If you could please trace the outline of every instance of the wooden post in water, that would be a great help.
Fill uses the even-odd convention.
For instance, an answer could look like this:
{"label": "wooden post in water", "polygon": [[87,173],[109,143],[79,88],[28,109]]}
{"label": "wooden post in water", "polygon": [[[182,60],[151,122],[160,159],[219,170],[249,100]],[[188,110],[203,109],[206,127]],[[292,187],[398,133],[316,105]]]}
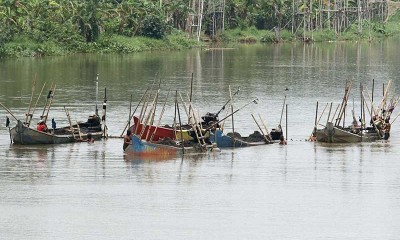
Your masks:
{"label": "wooden post in water", "polygon": [[[231,87],[229,84],[229,91],[231,107],[231,113],[233,112],[233,108],[232,97]],[[234,124],[234,117],[232,114],[232,133],[235,133]],[[231,135],[234,136],[235,136],[235,134]]]}
{"label": "wooden post in water", "polygon": [[374,90],[375,82],[373,78],[372,87],[372,103],[374,100]]}
{"label": "wooden post in water", "polygon": [[286,141],[288,141],[288,104],[286,104],[286,118],[285,116],[286,124]]}
{"label": "wooden post in water", "polygon": [[194,74],[192,73],[191,77],[190,86],[190,90],[189,105],[189,111],[188,122],[190,122],[191,115],[191,111],[193,111],[192,107],[191,106],[192,99],[193,93],[193,78]]}
{"label": "wooden post in water", "polygon": [[107,91],[105,87],[104,94],[104,99],[102,109],[103,107],[103,114],[102,118],[103,124],[103,138],[107,138],[107,133],[106,116],[107,100]]}
{"label": "wooden post in water", "polygon": [[313,133],[317,132],[316,131],[317,125],[318,111],[319,103],[317,100],[316,109],[315,115],[314,128]]}
{"label": "wooden post in water", "polygon": [[185,142],[183,138],[182,125],[180,113],[178,102],[177,93],[177,89],[176,92],[175,101],[177,112],[178,112],[178,116],[180,129],[181,141],[182,141],[181,145],[182,143],[182,150],[184,154],[184,148]]}

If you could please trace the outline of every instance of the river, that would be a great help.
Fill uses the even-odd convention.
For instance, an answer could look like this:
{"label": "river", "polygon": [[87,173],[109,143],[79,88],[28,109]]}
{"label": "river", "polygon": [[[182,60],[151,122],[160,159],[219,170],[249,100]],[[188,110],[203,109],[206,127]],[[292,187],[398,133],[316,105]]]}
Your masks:
{"label": "river", "polygon": [[[57,86],[49,117],[56,119],[58,126],[68,125],[63,106],[68,108],[74,121],[82,121],[94,112],[96,104],[101,108],[105,87],[107,91],[107,122],[110,136],[120,136],[128,119],[130,95],[134,108],[144,92],[155,79],[161,88],[160,100],[164,101],[168,91],[179,90],[186,98],[193,72],[193,104],[199,114],[219,111],[228,99],[230,85],[233,91],[240,90],[234,99],[234,108],[238,109],[258,97],[258,104],[252,103],[235,114],[235,131],[247,135],[258,129],[251,116],[260,114],[269,128],[277,126],[281,120],[281,112],[286,94],[287,114],[283,114],[282,124],[288,135],[288,146],[274,144],[248,148],[224,149],[219,152],[161,160],[135,158],[123,155],[121,139],[113,138],[91,144],[83,143],[49,146],[25,146],[11,145],[5,122],[6,111],[0,110],[0,239],[308,239],[397,239],[400,234],[398,225],[400,213],[400,128],[397,121],[393,124],[390,140],[371,143],[329,145],[305,141],[313,129],[317,100],[321,109],[327,102],[341,103],[346,80],[352,80],[354,105],[358,115],[360,82],[372,92],[372,79],[375,81],[374,95],[376,99],[381,99],[383,86],[391,79],[397,92],[399,88],[400,60],[398,38],[374,42],[319,43],[315,44],[244,45],[229,49],[197,49],[173,52],[154,52],[129,55],[76,55],[60,57],[26,58],[0,60],[0,100],[19,118],[23,118],[29,104],[32,86],[36,79],[36,98],[44,82],[49,87],[53,81]],[[163,124],[171,124],[174,114],[173,99],[169,98]],[[44,103],[42,98],[34,120],[40,115]],[[99,73],[99,93],[96,98],[96,77]],[[228,120],[224,125],[229,132],[232,124]]]}

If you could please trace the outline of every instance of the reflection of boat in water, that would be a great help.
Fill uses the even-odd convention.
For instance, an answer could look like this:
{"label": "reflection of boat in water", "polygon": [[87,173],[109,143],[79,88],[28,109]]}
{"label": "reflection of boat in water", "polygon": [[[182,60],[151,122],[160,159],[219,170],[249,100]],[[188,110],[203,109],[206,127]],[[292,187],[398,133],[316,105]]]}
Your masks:
{"label": "reflection of boat in water", "polygon": [[12,139],[15,144],[59,144],[76,142],[83,141],[87,140],[88,136],[96,140],[101,139],[102,135],[102,131],[100,122],[98,116],[90,116],[87,122],[80,123],[70,126],[61,128],[57,128],[53,130],[44,131],[40,131],[29,127],[24,124],[19,120],[17,121],[17,125],[10,130]]}

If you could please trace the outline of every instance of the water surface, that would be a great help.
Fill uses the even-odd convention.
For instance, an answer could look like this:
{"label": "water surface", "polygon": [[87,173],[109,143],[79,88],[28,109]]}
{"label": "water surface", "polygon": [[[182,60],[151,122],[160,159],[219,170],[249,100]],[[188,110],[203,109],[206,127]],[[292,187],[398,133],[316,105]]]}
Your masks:
{"label": "water surface", "polygon": [[[310,45],[296,44],[240,46],[232,50],[197,50],[126,55],[78,55],[59,57],[8,59],[0,61],[0,101],[10,108],[17,117],[23,118],[29,103],[32,83],[37,79],[36,96],[44,82],[57,84],[55,96],[49,118],[55,118],[59,126],[68,125],[63,106],[68,108],[74,121],[83,120],[94,111],[96,103],[100,104],[106,87],[108,100],[107,119],[110,135],[120,136],[128,118],[130,94],[135,107],[143,93],[155,78],[161,87],[161,99],[165,99],[168,90],[182,92],[184,97],[189,88],[192,72],[194,77],[193,92],[194,105],[199,113],[217,112],[228,99],[228,87],[241,90],[234,100],[235,110],[257,97],[259,102],[243,109],[235,116],[235,130],[246,135],[258,129],[251,116],[260,114],[270,129],[280,122],[284,93],[288,107],[288,127],[284,114],[282,124],[289,137],[288,146],[281,146],[276,144],[239,149],[224,149],[220,152],[172,159],[138,159],[122,154],[122,139],[111,139],[90,144],[82,143],[51,146],[22,146],[10,145],[8,129],[4,127],[6,112],[0,109],[0,239],[240,239],[395,239],[399,237],[400,196],[399,129],[397,121],[392,127],[392,137],[386,142],[339,145],[305,142],[313,128],[316,102],[320,101],[320,112],[326,102],[340,103],[346,80],[353,80],[355,110],[358,115],[360,82],[372,90],[372,79],[375,79],[375,99],[382,97],[382,88],[391,78],[397,90],[400,61],[398,39],[386,41],[370,43],[327,43]],[[162,122],[171,125],[174,113],[171,99]],[[100,91],[97,103],[95,78],[98,73]],[[226,130],[230,132],[231,124],[228,120],[225,124]],[[36,121],[44,102],[40,101]]]}

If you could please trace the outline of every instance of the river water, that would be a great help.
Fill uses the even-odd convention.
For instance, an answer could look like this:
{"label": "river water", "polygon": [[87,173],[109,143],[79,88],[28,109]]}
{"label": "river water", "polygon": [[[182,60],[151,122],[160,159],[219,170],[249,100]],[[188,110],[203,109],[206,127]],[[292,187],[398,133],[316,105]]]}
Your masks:
{"label": "river water", "polygon": [[[283,113],[282,124],[288,135],[288,146],[282,146],[277,144],[238,149],[223,149],[219,152],[171,159],[137,159],[123,154],[121,139],[113,138],[91,144],[81,143],[52,146],[23,146],[11,145],[5,122],[6,111],[0,109],[0,239],[397,239],[400,234],[398,223],[400,219],[400,128],[398,122],[393,123],[390,141],[371,143],[329,145],[304,141],[311,133],[314,124],[316,101],[320,103],[319,113],[327,102],[340,103],[346,80],[353,80],[354,105],[358,116],[360,82],[372,92],[372,79],[375,80],[375,99],[381,99],[383,86],[392,78],[394,87],[399,90],[400,60],[398,38],[379,42],[365,43],[350,42],[344,43],[261,45],[240,46],[232,49],[196,49],[187,51],[148,53],[129,55],[77,55],[61,57],[31,58],[0,60],[0,100],[19,118],[23,118],[29,104],[32,85],[36,78],[36,97],[43,83],[56,83],[56,91],[49,117],[56,119],[58,126],[68,125],[63,106],[68,108],[74,121],[81,121],[94,112],[96,102],[100,105],[107,88],[107,121],[110,135],[119,137],[128,119],[130,95],[133,94],[133,108],[154,79],[160,85],[162,102],[170,89],[172,96],[176,89],[186,98],[193,72],[193,103],[198,113],[217,112],[228,99],[229,87],[240,90],[234,101],[234,108],[238,109],[258,97],[258,104],[251,103],[235,115],[235,131],[247,135],[258,129],[251,116],[261,116],[270,128],[279,124],[285,93],[287,108],[287,120]],[[174,112],[171,97],[162,121],[171,125]],[[96,77],[99,73],[99,94],[96,101]],[[41,112],[44,102],[41,98],[35,121]],[[228,120],[224,125],[229,132],[232,124]]]}

